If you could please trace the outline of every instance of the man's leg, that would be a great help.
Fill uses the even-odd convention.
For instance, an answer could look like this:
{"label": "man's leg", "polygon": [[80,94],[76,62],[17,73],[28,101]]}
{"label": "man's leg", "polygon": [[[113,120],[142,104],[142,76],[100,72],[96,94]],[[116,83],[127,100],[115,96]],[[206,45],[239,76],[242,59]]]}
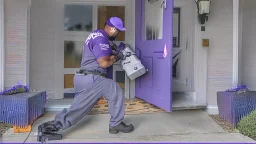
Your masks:
{"label": "man's leg", "polygon": [[134,129],[133,125],[126,125],[126,124],[122,122],[124,118],[125,112],[125,107],[124,103],[125,99],[123,92],[119,85],[114,81],[110,79],[106,79],[103,84],[108,84],[108,88],[107,86],[104,90],[104,95],[105,97],[108,101],[108,107],[111,117],[109,125],[109,132],[113,134],[115,134],[119,132],[120,131],[125,133],[129,133],[133,131]]}
{"label": "man's leg", "polygon": [[91,75],[88,76],[75,76],[74,80],[76,92],[78,92],[75,97],[73,102],[69,109],[64,109],[63,111],[56,115],[54,120],[52,121],[46,122],[39,126],[38,129],[39,134],[38,137],[38,141],[44,141],[44,139],[54,140],[58,140],[62,138],[62,135],[56,134],[60,129],[64,130],[70,127],[75,124],[80,120],[89,112],[102,96],[101,91],[100,91],[94,88],[99,88],[94,82],[94,77]]}
{"label": "man's leg", "polygon": [[78,94],[75,98],[73,103],[69,109],[65,109],[61,112],[55,116],[54,122],[57,128],[64,130],[70,127],[75,124],[83,118],[94,106],[99,100],[102,97],[100,96],[99,96],[97,92],[93,92],[92,90],[90,91],[84,91]]}
{"label": "man's leg", "polygon": [[[76,96],[73,103],[69,109],[64,109],[63,111],[56,115],[54,121],[52,121],[45,123],[50,130],[55,132],[60,129],[64,130],[70,127],[75,124],[81,119],[89,112],[103,95],[108,101],[109,107],[109,111],[111,116],[109,132],[114,134],[120,131],[126,133],[132,132],[134,128],[133,125],[125,125],[122,121],[124,118],[124,96],[122,90],[117,83],[112,80],[108,79],[98,76],[92,76],[92,78],[89,77],[76,77],[75,87],[83,90],[77,90],[80,92]],[[86,82],[88,78],[90,78],[89,82]]]}
{"label": "man's leg", "polygon": [[89,75],[87,76],[77,76],[74,78],[75,88],[78,93],[76,95],[73,103],[70,107],[69,109],[64,109],[63,111],[56,115],[54,120],[56,127],[60,128],[60,129],[64,130],[70,127],[75,124],[83,118],[94,106],[99,100],[99,99],[103,97],[100,90],[97,85],[99,84],[95,83],[94,82],[94,77],[93,75]]}

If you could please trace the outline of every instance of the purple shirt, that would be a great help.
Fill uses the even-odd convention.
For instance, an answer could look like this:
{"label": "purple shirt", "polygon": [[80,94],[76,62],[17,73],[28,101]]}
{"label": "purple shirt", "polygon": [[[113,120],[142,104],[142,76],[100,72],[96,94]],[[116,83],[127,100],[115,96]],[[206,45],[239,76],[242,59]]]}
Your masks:
{"label": "purple shirt", "polygon": [[82,69],[91,70],[97,70],[101,71],[105,73],[107,72],[107,69],[101,68],[98,63],[97,60],[102,57],[105,56],[110,56],[112,55],[112,51],[111,47],[109,43],[109,39],[107,33],[103,30],[95,30],[90,34],[85,42],[82,55],[81,67]]}

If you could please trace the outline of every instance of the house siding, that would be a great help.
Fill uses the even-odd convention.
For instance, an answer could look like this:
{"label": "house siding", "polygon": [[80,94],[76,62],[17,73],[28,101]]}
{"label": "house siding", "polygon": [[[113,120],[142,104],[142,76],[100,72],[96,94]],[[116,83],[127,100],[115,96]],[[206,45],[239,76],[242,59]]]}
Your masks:
{"label": "house siding", "polygon": [[[55,92],[55,62],[56,62],[54,50],[56,47],[56,0],[32,0],[31,15],[31,43],[30,56],[27,55],[29,45],[26,43],[29,38],[27,32],[27,12],[28,0],[5,0],[5,25],[6,33],[5,38],[6,53],[5,74],[5,87],[9,87],[13,85],[18,81],[27,85],[28,70],[28,58],[30,58],[30,84],[32,89],[36,89],[47,90],[48,94],[54,96]],[[207,95],[207,105],[216,105],[216,92],[224,90],[232,86],[232,65],[233,45],[232,41],[233,27],[233,23],[232,0],[213,0],[211,6],[211,13],[209,17],[209,20],[206,25],[206,30],[199,39],[206,38],[210,38],[210,46],[208,50]],[[254,56],[255,50],[253,46],[256,35],[255,29],[253,29],[253,22],[255,22],[256,12],[253,8],[256,3],[254,0],[246,0],[245,8],[243,16],[243,29],[242,62],[243,70],[241,74],[241,82],[248,84],[251,88],[256,88],[256,83],[254,74],[256,71],[256,64],[253,63],[256,56]],[[20,35],[18,45],[12,41]],[[13,30],[19,30],[14,34]],[[16,59],[12,59],[15,54]]]}
{"label": "house siding", "polygon": [[256,5],[256,1],[254,0],[244,0],[243,3],[243,8],[242,12],[243,17],[242,32],[242,46],[241,50],[242,54],[241,63],[241,74],[240,72],[241,79],[241,83],[248,85],[248,87],[254,90],[256,90],[256,46],[255,42],[256,38],[256,30],[255,26],[256,22],[256,11],[255,7]]}
{"label": "house siding", "polygon": [[4,87],[7,88],[11,87],[19,82],[26,85],[28,84],[28,76],[29,72],[28,71],[29,67],[28,58],[29,57],[28,52],[29,46],[28,42],[29,36],[29,32],[27,20],[28,20],[28,11],[29,0],[5,0],[4,3],[4,11],[5,17],[4,21],[5,27],[4,25],[5,31],[5,60],[4,83]]}
{"label": "house siding", "polygon": [[56,0],[32,0],[31,9],[31,38],[30,61],[30,85],[32,89],[42,90],[47,91],[48,98],[54,98],[55,94],[55,65],[56,59],[55,61],[56,35]]}

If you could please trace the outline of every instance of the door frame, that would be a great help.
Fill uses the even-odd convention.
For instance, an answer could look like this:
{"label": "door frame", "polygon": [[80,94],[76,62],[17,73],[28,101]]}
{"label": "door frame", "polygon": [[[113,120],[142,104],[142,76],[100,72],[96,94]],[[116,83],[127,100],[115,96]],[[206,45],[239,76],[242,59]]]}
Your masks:
{"label": "door frame", "polygon": [[[93,23],[96,23],[96,25],[93,25],[93,29],[94,31],[97,27],[97,19],[95,16],[97,16],[97,9],[94,9],[99,5],[120,6],[125,6],[125,25],[127,30],[125,33],[125,42],[130,44],[133,48],[135,45],[134,39],[133,35],[134,31],[132,26],[130,25],[134,24],[129,21],[133,21],[133,17],[134,16],[129,13],[131,10],[133,5],[130,4],[130,1],[136,1],[134,0],[129,0],[129,1],[123,0],[56,0],[57,5],[56,10],[57,21],[56,26],[56,37],[55,58],[56,56],[55,65],[55,99],[63,99],[64,97],[63,92],[64,94],[65,90],[63,86],[64,80],[64,74],[71,73],[75,73],[75,69],[68,69],[64,70],[64,46],[63,42],[64,38],[63,31],[64,27],[62,21],[64,4],[68,3],[75,4],[92,4],[94,8],[93,11]],[[130,81],[127,75],[125,75],[125,98],[129,99],[130,97]],[[113,67],[113,73],[121,68],[122,67],[117,64],[116,63]]]}
{"label": "door frame", "polygon": [[[185,86],[187,90],[183,91],[186,92],[194,92],[193,73],[194,75],[193,54],[194,56],[193,49],[193,33],[194,35],[193,26],[193,13],[190,12],[194,9],[192,9],[192,5],[191,1],[187,0],[174,0],[174,7],[177,7],[181,9],[180,16],[180,48],[184,47],[183,48],[183,51],[181,51],[181,55],[184,59],[185,62],[190,62],[185,64],[186,78],[182,80],[178,78],[173,78],[172,83],[173,86],[175,83],[183,85],[187,85]],[[173,91],[178,92],[183,92],[178,87],[178,89],[174,89],[173,87]],[[180,58],[179,60],[179,64],[183,63],[182,62]],[[183,42],[181,41],[184,40]]]}
{"label": "door frame", "polygon": [[4,80],[5,64],[5,51],[4,46],[5,44],[4,45],[5,38],[4,40],[5,35],[4,22],[4,0],[0,0],[0,90],[1,92],[4,88]]}
{"label": "door frame", "polygon": [[193,51],[194,71],[194,75],[193,79],[194,85],[196,104],[200,106],[206,106],[207,104],[207,82],[208,76],[207,78],[208,69],[207,71],[208,65],[208,49],[204,48],[203,47],[201,44],[202,37],[204,36],[203,33],[202,31],[201,33],[201,25],[198,20],[197,11],[197,7],[194,1],[193,2],[193,7],[192,12],[193,10],[193,15],[194,25],[190,28],[194,27],[193,42],[193,47],[194,45]]}
{"label": "door frame", "polygon": [[[193,12],[191,20],[193,20],[193,24],[188,28],[192,28],[193,30],[191,42],[191,47],[193,47],[193,68],[194,66],[193,72],[193,76],[192,80],[195,93],[196,104],[199,106],[206,106],[207,104],[207,67],[208,61],[207,63],[208,57],[208,50],[202,47],[201,42],[201,41],[203,34],[201,31],[201,26],[197,20],[198,19],[197,14],[197,9],[196,5],[193,1],[187,0],[188,2],[192,2],[190,10]],[[131,98],[135,98],[135,81],[131,81],[131,84],[130,89],[131,87],[130,94]],[[135,22],[135,0],[133,4],[132,2],[133,8],[133,9],[134,21],[131,22]],[[135,36],[135,34],[132,35]]]}

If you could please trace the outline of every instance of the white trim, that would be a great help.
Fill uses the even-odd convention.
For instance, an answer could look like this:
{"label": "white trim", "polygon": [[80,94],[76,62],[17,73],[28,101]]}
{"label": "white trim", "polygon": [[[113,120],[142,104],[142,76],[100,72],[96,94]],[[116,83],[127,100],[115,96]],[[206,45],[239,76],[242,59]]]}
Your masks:
{"label": "white trim", "polygon": [[233,0],[233,70],[232,83],[233,87],[234,87],[238,85],[238,80],[239,74],[238,76],[239,70],[239,65],[238,67],[239,61],[239,0]]}
{"label": "white trim", "polygon": [[46,106],[45,110],[46,112],[50,112],[59,111],[57,112],[61,111],[66,108],[67,110],[71,105],[72,104],[68,105],[60,105],[56,104],[52,106]]}
{"label": "white trim", "polygon": [[201,25],[198,21],[197,10],[196,4],[193,5],[194,16],[194,20],[195,24],[194,25],[195,29],[194,38],[194,79],[194,87],[196,94],[196,104],[199,105],[207,105],[207,81],[208,77],[207,76],[208,58],[208,50],[207,48],[203,48],[201,44],[201,40],[204,36],[204,34],[205,33],[201,32]]}
{"label": "white trim", "polygon": [[193,15],[195,14],[190,12],[193,11],[193,6],[194,2],[193,1],[185,0],[175,0],[174,3],[174,7],[178,7],[181,8],[180,23],[181,21],[180,30],[180,47],[178,48],[172,48],[175,49],[180,49],[182,50],[177,67],[177,71],[178,77],[172,79],[172,86],[173,84],[172,91],[175,92],[194,92],[194,86],[195,84],[193,79],[194,75],[194,65],[193,58],[194,52],[193,54],[194,45],[193,47],[194,41],[194,30],[195,28]]}
{"label": "white trim", "polygon": [[243,37],[243,10],[244,0],[243,0],[238,3],[240,3],[239,6],[240,4],[239,9],[239,19],[238,17],[239,21],[239,53],[238,51],[239,59],[238,57],[239,61],[238,68],[239,69],[238,76],[238,84],[241,84],[242,83],[241,79],[242,81],[242,47],[243,43],[242,45]]}
{"label": "white trim", "polygon": [[208,105],[206,111],[208,114],[219,114],[218,106],[216,105]]}
{"label": "white trim", "polygon": [[[57,104],[50,106],[46,106],[45,110],[48,112],[58,111],[62,111],[64,108],[68,108],[72,105],[68,104],[64,105],[58,104]],[[206,109],[205,108],[205,112],[206,112],[211,115],[214,115],[219,114],[218,107],[217,105],[208,105]]]}
{"label": "white trim", "polygon": [[28,7],[30,8],[32,4],[32,0],[28,0]]}
{"label": "white trim", "polygon": [[4,88],[4,79],[5,59],[4,41],[4,0],[0,0],[0,90],[1,92]]}
{"label": "white trim", "polygon": [[[135,0],[126,0],[125,17],[126,19],[125,24],[127,31],[125,33],[126,43],[127,43],[131,46],[132,50],[136,51],[135,50]],[[126,74],[125,81],[126,85],[125,86],[125,96],[127,99],[127,95],[129,99],[135,98],[135,82],[134,80],[132,81],[129,79],[127,75]]]}
{"label": "white trim", "polygon": [[64,28],[62,25],[63,25],[62,21],[63,11],[63,1],[61,0],[56,0],[56,18],[57,20],[55,28],[56,28],[55,43],[56,41],[55,48],[55,90],[54,99],[63,99],[64,95],[63,96],[64,88],[63,90],[64,79],[62,74],[62,70],[64,66],[63,61],[63,56],[60,56],[64,53],[61,54],[59,50],[64,49],[63,38],[62,32]]}
{"label": "white trim", "polygon": [[26,85],[29,86],[30,86],[30,62],[31,64],[30,59],[30,47],[31,49],[30,41],[31,37],[30,39],[31,33],[30,34],[31,30],[31,21],[30,17],[31,11],[31,0],[28,1],[27,14],[27,54],[26,59],[27,63],[26,65],[27,69],[26,70]]}

